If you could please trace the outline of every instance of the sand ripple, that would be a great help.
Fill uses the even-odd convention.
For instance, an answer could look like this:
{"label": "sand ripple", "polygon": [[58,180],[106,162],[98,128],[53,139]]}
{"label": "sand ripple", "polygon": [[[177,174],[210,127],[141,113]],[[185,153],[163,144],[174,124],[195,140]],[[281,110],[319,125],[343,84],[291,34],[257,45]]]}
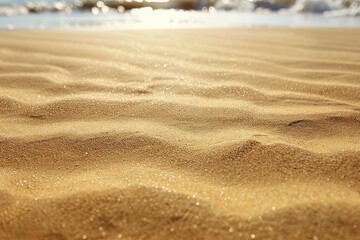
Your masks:
{"label": "sand ripple", "polygon": [[236,29],[238,30],[100,31],[65,32],[60,31],[24,32],[1,32],[0,54],[0,239],[315,239],[359,239],[360,233],[360,44],[360,32],[353,30],[314,30]]}

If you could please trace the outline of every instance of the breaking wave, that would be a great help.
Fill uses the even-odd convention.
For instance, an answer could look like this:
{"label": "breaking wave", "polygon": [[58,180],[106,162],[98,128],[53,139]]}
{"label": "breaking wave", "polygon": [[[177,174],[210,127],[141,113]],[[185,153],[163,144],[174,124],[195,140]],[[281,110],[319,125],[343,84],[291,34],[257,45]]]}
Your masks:
{"label": "breaking wave", "polygon": [[9,1],[5,0],[0,2],[0,16],[24,15],[28,14],[48,12],[63,12],[68,13],[74,11],[89,11],[95,14],[113,12],[123,12],[128,10],[148,7],[154,9],[180,9],[184,10],[223,11],[245,11],[249,12],[256,11],[269,11],[285,13],[308,13],[323,14],[329,16],[360,16],[360,0],[282,0],[220,0],[216,1],[210,0],[202,0],[198,1],[192,0],[125,0],[107,0],[101,1],[93,0],[73,1],[69,0],[65,1],[56,1],[52,0],[42,1],[24,1],[20,0],[14,1]]}

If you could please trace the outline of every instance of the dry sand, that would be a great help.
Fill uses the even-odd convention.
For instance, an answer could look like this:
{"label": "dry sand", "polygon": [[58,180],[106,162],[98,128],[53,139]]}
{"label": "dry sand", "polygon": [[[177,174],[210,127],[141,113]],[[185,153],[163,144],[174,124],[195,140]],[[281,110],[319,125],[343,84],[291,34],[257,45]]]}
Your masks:
{"label": "dry sand", "polygon": [[360,30],[207,29],[190,30],[112,31],[20,31],[0,32],[0,239],[306,239],[313,240],[334,239],[348,240],[360,239]]}

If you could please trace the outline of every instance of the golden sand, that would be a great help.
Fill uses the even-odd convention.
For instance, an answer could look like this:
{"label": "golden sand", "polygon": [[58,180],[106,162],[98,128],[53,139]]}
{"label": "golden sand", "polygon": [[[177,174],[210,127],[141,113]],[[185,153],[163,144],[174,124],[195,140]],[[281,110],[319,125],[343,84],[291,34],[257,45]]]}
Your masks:
{"label": "golden sand", "polygon": [[88,31],[20,31],[0,32],[0,239],[297,239],[321,240],[326,239],[352,240],[360,238],[360,30],[222,29],[194,30]]}

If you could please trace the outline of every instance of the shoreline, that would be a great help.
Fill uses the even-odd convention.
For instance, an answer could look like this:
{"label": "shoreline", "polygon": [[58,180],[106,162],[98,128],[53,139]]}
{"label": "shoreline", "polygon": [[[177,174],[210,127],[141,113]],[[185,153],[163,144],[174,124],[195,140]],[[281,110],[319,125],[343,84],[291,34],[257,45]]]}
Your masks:
{"label": "shoreline", "polygon": [[254,27],[268,27],[277,28],[281,27],[290,28],[314,28],[318,29],[323,28],[350,28],[360,29],[360,18],[350,16],[334,17],[317,14],[310,14],[298,13],[288,14],[272,13],[236,12],[217,11],[213,12],[190,11],[170,10],[154,10],[144,9],[129,12],[101,14],[95,15],[90,12],[75,12],[67,14],[55,13],[34,14],[17,16],[0,16],[0,29],[4,30],[35,29],[105,29],[111,30],[128,29],[147,29],[154,28],[159,29],[194,28],[198,27],[203,28],[214,28],[221,27],[226,28],[243,27],[247,28]]}

